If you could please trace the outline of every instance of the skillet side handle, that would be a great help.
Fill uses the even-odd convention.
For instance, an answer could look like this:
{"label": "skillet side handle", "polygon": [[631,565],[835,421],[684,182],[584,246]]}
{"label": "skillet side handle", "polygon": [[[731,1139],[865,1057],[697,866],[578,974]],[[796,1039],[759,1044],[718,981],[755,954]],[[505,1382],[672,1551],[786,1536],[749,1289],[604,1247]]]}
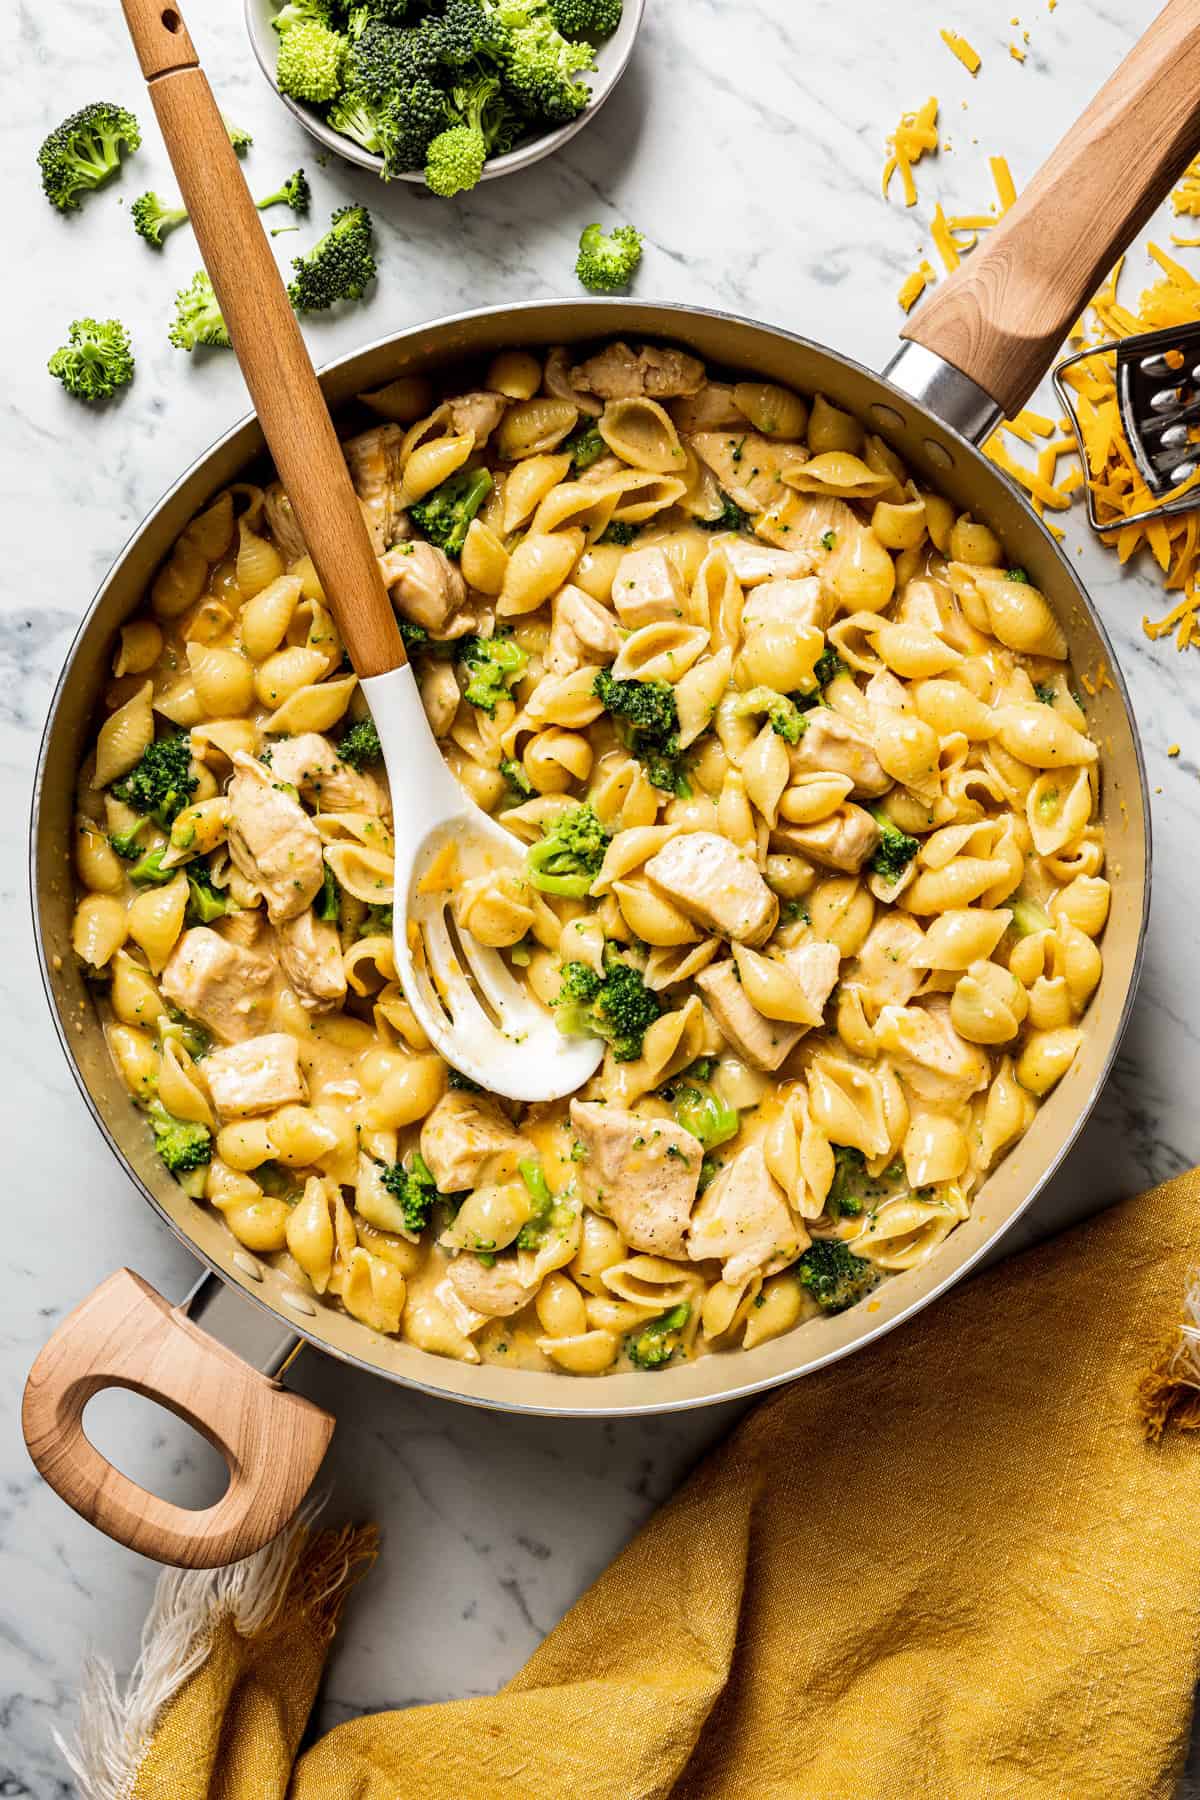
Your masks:
{"label": "skillet side handle", "polygon": [[[106,1279],[59,1327],[33,1364],[23,1398],[22,1423],[29,1454],[42,1477],[69,1506],[109,1537],[157,1561],[190,1568],[209,1568],[240,1560],[269,1542],[293,1517],[321,1465],[335,1425],[331,1416],[274,1383],[204,1333],[127,1268]],[[85,1437],[82,1420],[87,1402],[99,1391],[125,1387],[160,1404],[190,1424],[223,1454],[230,1472],[230,1485],[218,1503],[204,1510],[187,1510],[147,1492],[111,1465]]]}
{"label": "skillet side handle", "polygon": [[901,333],[971,378],[1010,418],[1024,405],[1051,364],[1069,330],[1120,254],[1140,229],[1200,147],[1200,0],[1171,0],[1005,216],[954,275],[932,294]]}

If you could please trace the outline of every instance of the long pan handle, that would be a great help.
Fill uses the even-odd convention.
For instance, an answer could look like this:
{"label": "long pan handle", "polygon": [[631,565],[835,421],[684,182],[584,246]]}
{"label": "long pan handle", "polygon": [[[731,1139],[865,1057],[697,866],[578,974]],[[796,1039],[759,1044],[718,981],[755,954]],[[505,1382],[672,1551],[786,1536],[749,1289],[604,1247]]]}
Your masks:
{"label": "long pan handle", "polygon": [[402,666],[405,656],[397,624],[321,390],[257,211],[189,34],[176,7],[162,0],[123,0],[124,12],[165,143],[263,432],[356,671],[364,677]]}
{"label": "long pan handle", "polygon": [[1009,212],[953,276],[924,303],[900,335],[927,348],[972,379],[1010,417],[1022,407],[1048,369],[1069,330],[1121,251],[1128,245],[1200,147],[1200,0],[1171,0],[1068,133]]}

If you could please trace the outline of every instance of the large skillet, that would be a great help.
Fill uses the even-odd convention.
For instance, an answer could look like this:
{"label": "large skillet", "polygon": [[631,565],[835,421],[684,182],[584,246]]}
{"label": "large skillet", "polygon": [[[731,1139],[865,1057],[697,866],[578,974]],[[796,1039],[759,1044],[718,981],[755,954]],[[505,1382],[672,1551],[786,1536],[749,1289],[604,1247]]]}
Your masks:
{"label": "large skillet", "polygon": [[[1150,854],[1146,776],[1129,698],[1105,631],[1067,559],[1016,490],[976,448],[999,418],[1023,405],[1098,281],[1200,145],[1200,117],[1190,109],[1200,86],[1200,0],[1172,0],[987,242],[914,318],[886,377],[803,337],[709,310],[617,300],[540,302],[463,314],[386,338],[327,368],[321,382],[332,409],[404,372],[430,372],[510,346],[588,343],[618,334],[682,343],[712,364],[818,392],[870,423],[923,479],[990,524],[1056,607],[1077,670],[1106,664],[1113,678],[1089,704],[1091,731],[1102,746],[1102,810],[1114,890],[1101,983],[1087,1015],[1082,1051],[1023,1139],[981,1189],[971,1216],[924,1267],[898,1276],[850,1313],[817,1320],[745,1354],[711,1356],[659,1373],[616,1374],[594,1381],[446,1361],[380,1335],[318,1301],[238,1246],[214,1211],[189,1199],[163,1170],[95,1027],[93,1002],[70,950],[72,793],[118,627],[134,610],[184,524],[263,451],[256,418],[245,418],[184,474],[128,543],[91,604],[55,692],[37,767],[31,835],[31,878],[38,956],[59,1039],[96,1122],[143,1195],[209,1270],[175,1309],[127,1271],[109,1279],[62,1324],[34,1366],[26,1393],[25,1430],[35,1464],[68,1503],[115,1538],[160,1559],[201,1567],[242,1556],[270,1538],[292,1514],[322,1459],[333,1421],[274,1380],[302,1338],[355,1365],[431,1394],[502,1409],[569,1416],[650,1413],[745,1396],[821,1367],[888,1331],[959,1278],[1030,1204],[1067,1153],[1098,1097],[1132,1007],[1149,904]],[[217,1506],[198,1513],[165,1504],[114,1470],[83,1437],[80,1415],[93,1392],[112,1385],[135,1388],[187,1418],[226,1454],[232,1485]],[[151,84],[157,106],[178,75],[165,71]],[[149,0],[128,0],[145,17]]]}

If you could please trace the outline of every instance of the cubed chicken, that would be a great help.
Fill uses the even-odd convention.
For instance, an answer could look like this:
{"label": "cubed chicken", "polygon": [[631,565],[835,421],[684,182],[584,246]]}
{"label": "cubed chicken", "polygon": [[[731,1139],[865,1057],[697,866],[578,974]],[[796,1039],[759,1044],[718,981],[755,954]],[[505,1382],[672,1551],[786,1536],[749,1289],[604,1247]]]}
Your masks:
{"label": "cubed chicken", "polygon": [[599,666],[614,661],[620,647],[620,639],[611,613],[598,601],[578,587],[569,584],[561,590],[552,603],[552,627],[545,659],[546,672],[560,677],[588,664]]}
{"label": "cubed chicken", "polygon": [[705,383],[695,395],[676,397],[667,408],[680,434],[717,431],[745,424],[745,416],[735,404],[732,386],[710,381]]}
{"label": "cubed chicken", "polygon": [[163,971],[159,984],[165,999],[225,1043],[238,1043],[261,1033],[271,1011],[270,986],[274,967],[269,957],[231,942],[209,927],[196,927],[182,933]]}
{"label": "cubed chicken", "polygon": [[947,1107],[960,1106],[988,1085],[992,1071],[986,1051],[960,1037],[951,1020],[948,998],[939,995],[920,1005],[882,1007],[876,1026],[876,1037],[880,1047],[888,1053],[901,1080],[916,1096],[934,1106]]}
{"label": "cubed chicken", "polygon": [[444,1193],[460,1192],[478,1187],[485,1171],[493,1177],[502,1166],[506,1173],[511,1172],[522,1157],[533,1153],[528,1141],[512,1125],[491,1097],[453,1088],[444,1095],[423,1123],[420,1141],[421,1154],[433,1174],[439,1190]]}
{"label": "cubed chicken", "polygon": [[847,986],[865,988],[877,1002],[905,1006],[920,986],[925,970],[913,966],[912,960],[924,941],[924,933],[914,920],[904,914],[889,911],[877,919],[844,978]]}
{"label": "cubed chicken", "polygon": [[810,825],[781,825],[771,832],[771,850],[787,854],[799,854],[822,866],[846,873],[857,873],[876,849],[880,835],[879,828],[871,814],[857,805],[845,803],[828,817]]}
{"label": "cubed chicken", "polygon": [[516,1254],[497,1256],[490,1266],[473,1253],[461,1252],[450,1261],[448,1279],[460,1301],[476,1313],[492,1317],[507,1317],[517,1312],[532,1299],[535,1288],[523,1283],[519,1274]]}
{"label": "cubed chicken", "polygon": [[788,1024],[760,1013],[747,996],[732,960],[725,959],[700,971],[694,978],[722,1034],[742,1059],[756,1068],[766,1071],[777,1069],[804,1034],[806,1027]]}
{"label": "cubed chicken", "polygon": [[837,944],[818,938],[811,938],[785,952],[779,959],[784,967],[798,980],[806,998],[816,1013],[823,1013],[839,977],[841,954]]}
{"label": "cubed chicken", "polygon": [[312,818],[267,766],[241,752],[234,752],[235,773],[227,791],[231,809],[228,838],[230,852],[236,867],[263,895],[272,924],[278,924],[303,912],[323,885],[324,865],[322,842]]}
{"label": "cubed chicken", "polygon": [[463,610],[466,597],[465,583],[457,566],[437,547],[422,540],[415,540],[394,548],[381,558],[381,573],[397,614],[427,630],[435,639],[450,640],[475,628],[475,615]]}
{"label": "cubed chicken", "polygon": [[685,598],[682,581],[675,566],[661,548],[652,546],[628,552],[617,566],[612,585],[612,599],[622,625],[631,631],[654,622],[679,620],[683,615]]}
{"label": "cubed chicken", "polygon": [[778,902],[751,858],[733,843],[715,833],[702,831],[683,834],[666,843],[646,864],[645,873],[655,886],[691,917],[711,932],[755,946],[770,936],[778,919]]}
{"label": "cubed chicken", "polygon": [[[772,581],[798,585],[801,579],[811,575],[814,559],[809,553],[780,549],[765,544],[754,538],[740,535],[722,539],[722,547],[742,587],[752,587]],[[799,622],[823,624],[824,605],[819,616],[805,617]],[[817,582],[817,598],[820,598],[820,584]]]}
{"label": "cubed chicken", "polygon": [[456,435],[472,434],[477,448],[485,444],[502,417],[506,404],[505,396],[489,390],[476,390],[447,401],[451,430]]}
{"label": "cubed chicken", "polygon": [[306,555],[306,547],[295,518],[290,499],[280,482],[274,482],[264,490],[264,505],[267,522],[272,536],[286,564],[291,564]]}
{"label": "cubed chicken", "polygon": [[357,771],[340,759],[333,745],[317,732],[306,732],[280,741],[274,746],[270,766],[274,777],[291,784],[320,811],[379,812],[381,807],[380,791],[371,776]]}
{"label": "cubed chicken", "polygon": [[286,1104],[308,1100],[307,1083],[299,1062],[299,1041],[289,1033],[275,1032],[251,1038],[226,1048],[212,1050],[203,1061],[203,1070],[215,1108],[222,1119],[242,1118],[271,1111]]}
{"label": "cubed chicken", "polygon": [[388,421],[344,442],[342,447],[376,555],[380,556],[400,538],[408,535],[407,516],[397,503],[402,480],[400,454],[405,434],[397,424]]}
{"label": "cubed chicken", "polygon": [[736,429],[722,432],[698,432],[691,437],[690,446],[713,473],[722,490],[744,511],[755,514],[765,511],[787,496],[789,491],[783,483],[782,470],[803,459],[804,453],[797,444],[773,440],[754,432]]}
{"label": "cubed chicken", "polygon": [[792,777],[812,773],[837,773],[848,777],[854,784],[852,791],[856,796],[866,798],[879,797],[893,785],[879,761],[869,737],[856,726],[829,707],[817,707],[806,713],[806,728],[789,754]]}
{"label": "cubed chicken", "polygon": [[322,1012],[335,1008],[344,1000],[347,988],[340,935],[335,924],[317,918],[310,908],[295,918],[285,922],[277,929],[280,964],[293,990],[307,1011]]}
{"label": "cubed chicken", "polygon": [[606,399],[626,398],[644,395],[660,400],[697,393],[705,383],[705,370],[701,360],[675,349],[644,345],[635,352],[627,343],[617,341],[570,371],[570,386]]}
{"label": "cubed chicken", "polygon": [[697,1190],[703,1153],[697,1138],[672,1121],[643,1117],[613,1106],[575,1100],[571,1104],[571,1121],[584,1153],[578,1168],[579,1189],[585,1203],[612,1219],[628,1246],[637,1251],[666,1258],[686,1255],[686,1230]]}
{"label": "cubed chicken", "polygon": [[[742,634],[747,639],[759,628],[783,627],[787,629],[814,628],[823,630],[829,621],[829,609],[822,595],[821,584],[814,576],[799,578],[770,577],[757,585],[746,600],[742,615]],[[759,548],[760,556],[773,554],[768,549]]]}
{"label": "cubed chicken", "polygon": [[812,1241],[804,1228],[791,1214],[785,1192],[768,1170],[761,1146],[756,1143],[739,1152],[700,1198],[690,1224],[688,1254],[694,1261],[720,1260],[723,1281],[737,1287],[757,1271],[774,1272],[792,1262]]}

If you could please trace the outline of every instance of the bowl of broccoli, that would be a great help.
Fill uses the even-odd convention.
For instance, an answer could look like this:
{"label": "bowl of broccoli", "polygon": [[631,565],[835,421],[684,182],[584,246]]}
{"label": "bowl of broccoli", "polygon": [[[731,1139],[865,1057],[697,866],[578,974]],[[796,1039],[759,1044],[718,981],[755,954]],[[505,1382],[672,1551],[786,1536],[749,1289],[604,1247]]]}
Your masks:
{"label": "bowl of broccoli", "polygon": [[480,181],[528,166],[562,146],[596,113],[624,73],[643,14],[645,0],[245,0],[246,21],[254,53],[267,80],[308,132],[328,150],[389,180],[420,182],[444,198],[471,189]]}

